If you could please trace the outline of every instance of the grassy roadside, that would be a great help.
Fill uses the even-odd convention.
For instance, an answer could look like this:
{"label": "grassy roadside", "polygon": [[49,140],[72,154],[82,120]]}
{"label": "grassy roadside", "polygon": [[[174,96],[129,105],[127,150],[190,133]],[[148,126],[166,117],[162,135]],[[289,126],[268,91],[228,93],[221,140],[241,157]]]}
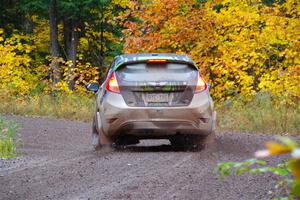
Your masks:
{"label": "grassy roadside", "polygon": [[72,94],[66,95],[58,95],[54,96],[42,94],[38,96],[16,97],[10,96],[6,97],[1,95],[0,113],[7,114],[27,115],[32,116],[45,116],[59,118],[74,120],[86,121],[90,121],[92,117],[94,109],[95,101],[94,97],[90,95],[76,95]]}
{"label": "grassy roadside", "polygon": [[16,148],[15,144],[16,128],[16,124],[11,122],[8,122],[0,118],[0,158],[9,158],[16,157]]}
{"label": "grassy roadside", "polygon": [[[276,106],[270,97],[261,95],[250,101],[240,98],[236,98],[221,104],[216,105],[218,113],[217,120],[218,131],[232,131],[255,132],[273,134],[279,134],[288,133],[292,135],[300,134],[300,114],[299,105],[289,106]],[[47,116],[72,120],[91,121],[94,110],[95,100],[93,95],[80,95],[76,94],[51,96],[42,94],[38,96],[18,98],[14,97],[7,97],[1,96],[0,113],[36,116]]]}
{"label": "grassy roadside", "polygon": [[221,105],[217,105],[218,114],[217,119],[217,126],[219,130],[224,131],[237,131],[258,133],[275,134],[279,134],[300,135],[300,115],[299,102],[294,105],[276,105],[270,97],[265,95],[260,95],[250,101],[245,101],[242,99],[237,98],[231,101],[228,101]]}

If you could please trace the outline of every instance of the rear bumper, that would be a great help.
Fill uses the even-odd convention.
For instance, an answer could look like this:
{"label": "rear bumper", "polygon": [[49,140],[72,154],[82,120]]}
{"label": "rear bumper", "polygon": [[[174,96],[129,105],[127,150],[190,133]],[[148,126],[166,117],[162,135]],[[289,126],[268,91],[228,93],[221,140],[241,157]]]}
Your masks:
{"label": "rear bumper", "polygon": [[121,95],[112,93],[107,93],[102,103],[97,105],[99,110],[97,114],[98,127],[102,127],[103,130],[107,135],[112,136],[123,134],[130,135],[145,136],[149,137],[150,136],[156,137],[157,136],[165,136],[177,134],[194,134],[207,135],[212,132],[215,128],[216,113],[214,110],[212,100],[206,91],[201,93],[195,94],[189,106],[177,107],[128,107]]}

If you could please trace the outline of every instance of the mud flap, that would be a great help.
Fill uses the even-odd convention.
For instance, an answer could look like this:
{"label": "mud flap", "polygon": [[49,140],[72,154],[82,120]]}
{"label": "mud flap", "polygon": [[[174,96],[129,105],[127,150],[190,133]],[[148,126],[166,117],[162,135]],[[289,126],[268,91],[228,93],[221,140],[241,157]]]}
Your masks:
{"label": "mud flap", "polygon": [[100,114],[99,112],[96,112],[96,120],[97,130],[100,131],[98,130],[102,129],[102,124]]}
{"label": "mud flap", "polygon": [[215,133],[216,127],[216,118],[217,112],[215,111],[213,111],[211,121],[212,119],[212,122],[211,133],[204,138],[201,143],[206,146],[208,145],[212,145],[210,144],[214,143],[216,137]]}
{"label": "mud flap", "polygon": [[212,132],[215,132],[216,128],[216,120],[217,112],[215,111],[213,111],[212,116]]}
{"label": "mud flap", "polygon": [[92,136],[92,144],[94,148],[97,148],[98,147],[100,143],[99,142],[99,136],[97,134],[93,133]]}
{"label": "mud flap", "polygon": [[96,121],[98,136],[97,134],[99,142],[101,146],[106,145],[112,145],[114,142],[114,140],[110,137],[105,134],[103,130],[102,125],[101,117],[99,112],[97,112],[96,115]]}
{"label": "mud flap", "polygon": [[94,148],[95,149],[99,148],[100,146],[99,136],[98,131],[96,125],[97,127],[96,117],[94,117],[92,127],[92,134],[91,141],[92,145]]}

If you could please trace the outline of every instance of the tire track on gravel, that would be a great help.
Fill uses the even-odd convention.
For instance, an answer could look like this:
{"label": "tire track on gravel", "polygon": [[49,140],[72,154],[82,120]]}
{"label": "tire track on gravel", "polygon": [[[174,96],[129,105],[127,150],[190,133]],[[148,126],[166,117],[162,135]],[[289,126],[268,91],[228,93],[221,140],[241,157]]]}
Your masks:
{"label": "tire track on gravel", "polygon": [[[117,191],[122,191],[128,187],[134,189],[138,186],[133,185],[142,177],[151,177],[148,179],[154,178],[158,174],[162,174],[165,176],[171,175],[174,171],[168,168],[162,168],[160,169],[156,166],[161,163],[166,161],[164,157],[159,158],[161,159],[156,159],[155,162],[151,161],[149,162],[148,158],[135,160],[135,162],[131,162],[127,167],[125,161],[125,167],[121,168],[115,167],[119,169],[112,174],[107,174],[108,176],[112,175],[117,174],[123,178],[120,182],[118,178],[111,178],[109,183],[104,186],[99,186],[94,188],[86,193],[80,195],[81,198],[88,197],[97,197],[103,199],[108,198],[112,198],[104,195],[113,191],[110,191],[113,189]],[[173,164],[173,169],[181,165],[193,156],[190,155],[178,160]],[[140,163],[144,163],[143,168],[139,168],[139,171],[136,170],[136,166],[140,165]],[[168,161],[173,160],[177,156],[172,156],[174,157],[168,158]],[[75,199],[76,195],[69,198],[67,199]],[[124,172],[123,174],[120,172]],[[119,198],[118,196],[115,198]]]}
{"label": "tire track on gravel", "polygon": [[[87,123],[63,120],[14,116],[8,116],[7,118],[16,121],[20,126],[18,131],[22,139],[22,144],[19,148],[21,152],[21,158],[16,160],[0,161],[5,162],[5,168],[0,168],[0,199],[11,199],[15,200],[22,199],[156,199],[160,200],[171,199],[218,199],[222,200],[231,199],[270,199],[269,191],[274,191],[273,185],[277,177],[266,175],[260,177],[256,176],[228,177],[222,182],[213,171],[217,164],[222,161],[240,161],[251,157],[256,149],[261,148],[264,141],[272,139],[272,136],[253,134],[241,134],[225,133],[219,134],[216,142],[210,147],[198,152],[190,152],[174,151],[165,141],[146,141],[137,146],[131,146],[123,150],[108,149],[99,151],[93,151],[90,145],[91,124]],[[269,160],[270,163],[277,163],[282,158]]]}

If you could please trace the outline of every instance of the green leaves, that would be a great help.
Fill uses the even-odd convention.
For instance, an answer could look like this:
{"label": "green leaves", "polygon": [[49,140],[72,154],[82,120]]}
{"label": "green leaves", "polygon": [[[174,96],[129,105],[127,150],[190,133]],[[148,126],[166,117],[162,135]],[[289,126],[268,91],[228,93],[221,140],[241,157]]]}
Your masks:
{"label": "green leaves", "polygon": [[218,163],[217,170],[220,174],[222,178],[229,175],[233,172],[239,176],[245,173],[254,174],[258,174],[271,173],[280,176],[281,178],[276,187],[287,187],[291,190],[287,195],[289,196],[285,198],[275,198],[278,199],[293,199],[293,197],[300,197],[300,150],[297,143],[293,140],[286,137],[278,136],[277,139],[282,143],[272,142],[267,142],[266,144],[267,150],[263,150],[270,153],[256,153],[256,155],[274,156],[282,154],[290,154],[290,159],[285,162],[277,164],[277,166],[269,166],[267,162],[260,160],[255,159],[251,159],[241,162],[230,162]]}
{"label": "green leaves", "polygon": [[[217,167],[217,171],[221,174],[222,177],[229,176],[234,169],[236,174],[237,175],[239,176],[244,174],[245,173],[252,173],[254,174],[259,172],[260,171],[256,169],[252,169],[251,166],[256,164],[259,165],[265,165],[266,163],[265,161],[261,160],[254,159],[250,159],[243,162],[227,162],[219,163]],[[261,172],[265,171],[267,169],[263,169]]]}
{"label": "green leaves", "polygon": [[292,192],[295,196],[300,197],[300,182],[299,181],[295,181],[292,185],[292,189],[291,190]]}
{"label": "green leaves", "polygon": [[14,138],[15,140],[16,132],[16,124],[14,123],[8,122],[0,118],[0,158],[6,158],[15,157],[16,155],[16,148]]}

